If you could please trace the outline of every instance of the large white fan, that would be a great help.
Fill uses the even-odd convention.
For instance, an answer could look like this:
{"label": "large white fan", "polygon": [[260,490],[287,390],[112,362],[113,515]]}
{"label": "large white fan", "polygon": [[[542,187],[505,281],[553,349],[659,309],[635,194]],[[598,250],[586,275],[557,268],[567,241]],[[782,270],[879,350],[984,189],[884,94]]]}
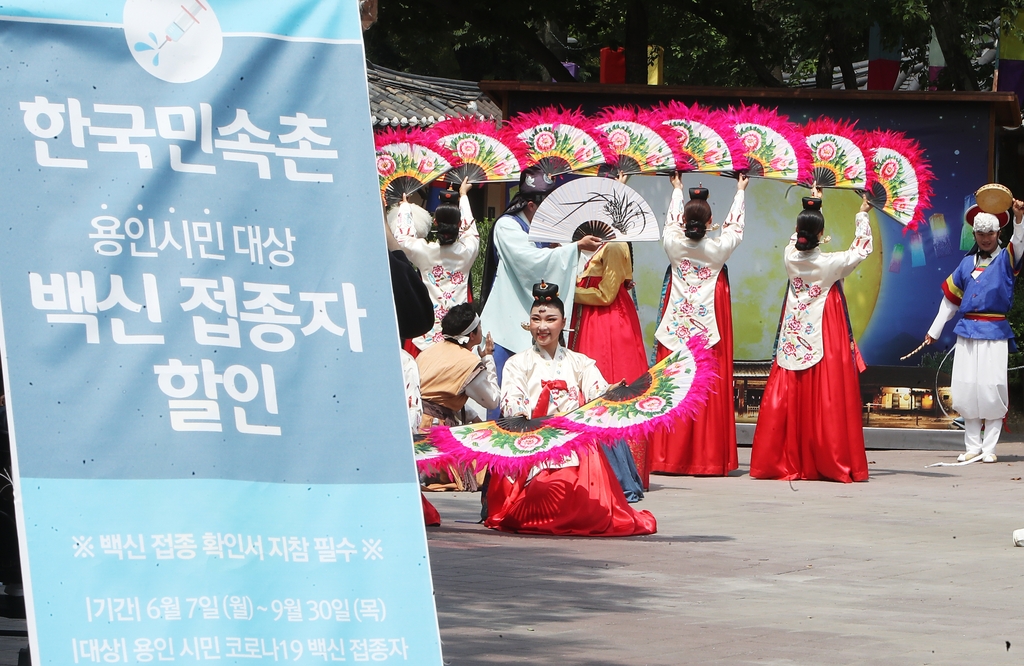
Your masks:
{"label": "large white fan", "polygon": [[530,241],[563,243],[574,242],[586,235],[594,235],[609,241],[660,241],[660,231],[654,212],[642,196],[628,186],[613,179],[600,177],[586,177],[573,180],[558,187],[541,203],[531,223],[529,237]]}

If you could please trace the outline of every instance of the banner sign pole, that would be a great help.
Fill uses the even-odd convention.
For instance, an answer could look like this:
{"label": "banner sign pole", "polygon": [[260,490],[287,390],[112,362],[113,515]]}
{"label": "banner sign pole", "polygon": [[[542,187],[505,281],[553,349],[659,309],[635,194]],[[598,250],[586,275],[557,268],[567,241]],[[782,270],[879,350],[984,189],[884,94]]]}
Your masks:
{"label": "banner sign pole", "polygon": [[0,229],[0,343],[10,426],[19,533],[33,664],[180,662],[388,662],[440,665],[441,654],[420,500],[407,417],[373,148],[362,37],[356,0],[255,3],[238,0],[118,0],[21,2],[0,7],[0,45],[6,55],[0,74],[4,217]]}

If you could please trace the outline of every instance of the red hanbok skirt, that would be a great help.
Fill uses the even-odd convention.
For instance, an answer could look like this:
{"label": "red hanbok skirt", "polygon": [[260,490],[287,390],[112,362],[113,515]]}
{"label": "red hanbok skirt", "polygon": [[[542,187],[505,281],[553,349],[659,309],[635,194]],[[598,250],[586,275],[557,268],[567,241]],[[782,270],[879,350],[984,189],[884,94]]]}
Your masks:
{"label": "red hanbok skirt", "polygon": [[844,299],[840,288],[832,288],[827,297],[822,320],[823,358],[812,367],[799,371],[788,370],[773,364],[760,407],[751,453],[750,474],[753,478],[788,480],[830,480],[848,483],[867,480],[869,475],[864,444],[859,376],[864,364],[852,341]]}
{"label": "red hanbok skirt", "polygon": [[602,451],[580,452],[580,466],[541,470],[527,483],[528,472],[524,472],[513,482],[503,475],[491,475],[488,491],[488,515],[484,523],[487,527],[503,531],[530,534],[589,536],[630,536],[656,533],[656,519],[649,511],[636,511],[627,502],[620,485]]}
{"label": "red hanbok skirt", "polygon": [[[655,431],[650,444],[651,469],[655,473],[702,476],[726,476],[730,471],[738,468],[733,383],[733,338],[730,290],[727,275],[723,270],[717,281],[715,295],[715,312],[720,340],[712,347],[717,365],[717,377],[705,408],[694,418],[677,420],[670,428],[662,427]],[[669,355],[670,351],[659,343],[657,357],[659,361]],[[667,307],[670,290],[666,290],[666,301],[663,305],[663,313]]]}
{"label": "red hanbok skirt", "polygon": [[433,505],[426,499],[425,495],[421,491],[422,506],[425,525],[430,526],[439,526],[441,523],[441,518],[439,513]]}
{"label": "red hanbok skirt", "polygon": [[[636,307],[624,283],[613,302],[607,306],[593,306],[576,304],[573,309],[572,325],[573,331],[569,338],[569,348],[594,360],[606,381],[613,384],[623,380],[632,382],[647,372],[648,368],[641,328]],[[650,465],[648,440],[627,441],[645,489],[649,488]],[[595,287],[601,278],[597,275],[585,278],[580,287]]]}

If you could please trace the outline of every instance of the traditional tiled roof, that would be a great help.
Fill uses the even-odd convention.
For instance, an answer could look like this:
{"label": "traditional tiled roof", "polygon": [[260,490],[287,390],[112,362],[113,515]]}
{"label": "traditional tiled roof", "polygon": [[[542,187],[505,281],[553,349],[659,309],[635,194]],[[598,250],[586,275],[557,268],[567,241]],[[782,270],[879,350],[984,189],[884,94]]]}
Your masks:
{"label": "traditional tiled roof", "polygon": [[473,114],[482,119],[501,119],[501,110],[480,89],[475,82],[409,74],[395,71],[367,62],[367,66],[372,122],[375,127],[396,126],[412,126],[427,127],[450,116]]}

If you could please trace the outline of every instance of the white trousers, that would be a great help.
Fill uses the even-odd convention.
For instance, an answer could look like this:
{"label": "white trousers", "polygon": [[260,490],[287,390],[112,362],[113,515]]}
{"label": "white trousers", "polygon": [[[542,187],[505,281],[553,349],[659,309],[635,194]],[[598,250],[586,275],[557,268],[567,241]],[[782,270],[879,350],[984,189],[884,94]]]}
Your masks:
{"label": "white trousers", "polygon": [[[967,453],[994,453],[1008,405],[1007,368],[1007,340],[980,340],[958,337],[955,349],[951,385],[953,407],[965,420],[965,445]],[[985,432],[983,440],[981,432],[983,423]]]}
{"label": "white trousers", "polygon": [[1005,416],[1008,406],[1007,367],[1007,340],[980,340],[958,337],[955,348],[951,382],[952,404],[964,419],[1001,419]]}
{"label": "white trousers", "polygon": [[[979,452],[983,455],[994,454],[1002,427],[1002,419],[965,419],[965,446],[967,453],[974,454]],[[982,427],[984,423],[984,435],[982,438]]]}

